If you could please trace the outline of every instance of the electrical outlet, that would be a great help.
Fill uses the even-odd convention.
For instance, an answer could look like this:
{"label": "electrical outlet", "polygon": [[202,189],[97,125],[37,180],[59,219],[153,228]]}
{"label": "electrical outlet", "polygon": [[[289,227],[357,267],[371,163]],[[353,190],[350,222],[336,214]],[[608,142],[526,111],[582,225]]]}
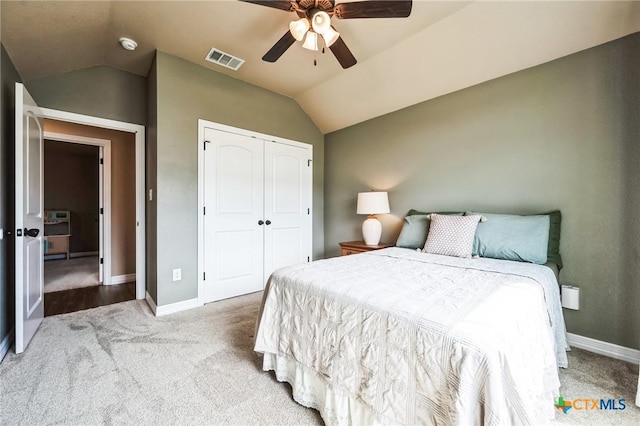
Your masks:
{"label": "electrical outlet", "polygon": [[181,268],[175,268],[177,269],[173,269],[173,281],[180,281],[181,279]]}

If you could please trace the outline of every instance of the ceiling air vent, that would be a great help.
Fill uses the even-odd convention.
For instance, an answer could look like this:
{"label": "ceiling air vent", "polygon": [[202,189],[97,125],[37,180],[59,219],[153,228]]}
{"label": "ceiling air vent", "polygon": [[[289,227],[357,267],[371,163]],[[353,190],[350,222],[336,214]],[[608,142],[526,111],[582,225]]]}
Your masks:
{"label": "ceiling air vent", "polygon": [[205,58],[208,61],[231,69],[237,71],[239,68],[245,61],[239,58],[234,56],[215,48],[212,48]]}

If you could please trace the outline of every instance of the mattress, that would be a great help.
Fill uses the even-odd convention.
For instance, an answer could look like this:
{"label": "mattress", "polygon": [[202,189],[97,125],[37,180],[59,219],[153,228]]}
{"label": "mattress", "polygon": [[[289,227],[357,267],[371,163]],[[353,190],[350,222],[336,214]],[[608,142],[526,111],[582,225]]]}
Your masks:
{"label": "mattress", "polygon": [[292,384],[294,399],[303,405],[318,409],[326,424],[539,424],[554,417],[554,402],[559,390],[558,367],[567,367],[565,327],[560,305],[558,284],[553,271],[545,266],[491,259],[463,259],[433,255],[395,247],[366,253],[329,259],[283,268],[272,274],[266,289],[256,334],[255,350],[263,355],[263,369],[275,371],[277,379]]}

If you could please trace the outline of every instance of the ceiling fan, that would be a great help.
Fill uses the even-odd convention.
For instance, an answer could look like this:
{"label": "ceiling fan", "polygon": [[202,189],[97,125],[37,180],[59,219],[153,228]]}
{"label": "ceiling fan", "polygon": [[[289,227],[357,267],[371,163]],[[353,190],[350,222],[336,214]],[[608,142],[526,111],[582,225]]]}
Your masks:
{"label": "ceiling fan", "polygon": [[296,12],[298,19],[290,22],[289,29],[262,58],[265,62],[276,62],[295,41],[303,41],[303,48],[317,51],[319,38],[330,49],[340,64],[345,69],[357,64],[356,59],[331,23],[331,17],[340,19],[377,18],[401,18],[410,16],[412,5],[412,0],[368,1],[358,1],[335,4],[335,0],[265,0],[261,1],[251,0],[239,0],[244,2],[256,4],[290,12]]}

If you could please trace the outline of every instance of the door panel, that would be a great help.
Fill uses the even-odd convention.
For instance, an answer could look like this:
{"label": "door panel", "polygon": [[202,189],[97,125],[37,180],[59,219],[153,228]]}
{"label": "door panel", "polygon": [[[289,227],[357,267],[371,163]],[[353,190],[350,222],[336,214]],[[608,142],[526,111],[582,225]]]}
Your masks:
{"label": "door panel", "polygon": [[[43,162],[43,130],[40,110],[22,84],[16,82],[16,101],[15,106],[16,118],[15,163],[15,196],[16,248],[15,253],[16,271],[15,290],[16,304],[16,353],[23,352],[42,321],[44,316],[43,267],[43,182],[42,178]],[[26,234],[26,229],[39,231],[37,236],[33,237]]]}
{"label": "door panel", "polygon": [[254,168],[257,159],[255,157],[258,153],[245,146],[231,145],[217,145],[216,167],[217,171],[216,187],[217,199],[215,206],[217,215],[234,214],[252,214],[256,204],[254,198],[256,194],[253,190],[256,183],[256,178]]}
{"label": "door panel", "polygon": [[274,142],[265,142],[265,220],[269,220],[271,224],[265,227],[265,282],[274,270],[284,266],[306,262],[311,255],[311,187],[312,169],[309,161],[311,157],[310,149]]}
{"label": "door panel", "polygon": [[38,263],[38,259],[43,256],[42,249],[43,246],[35,238],[31,238],[29,242],[26,245],[26,255],[27,273],[26,280],[28,287],[26,306],[27,308],[27,317],[34,313],[38,306],[42,301],[43,295],[39,283],[41,282],[40,278],[41,270]]}
{"label": "door panel", "polygon": [[262,290],[263,286],[263,226],[257,223],[263,219],[263,143],[249,137],[207,128],[205,132],[205,139],[209,142],[204,153],[204,196],[206,212],[204,219],[204,270],[205,276],[202,299],[204,303]]}

